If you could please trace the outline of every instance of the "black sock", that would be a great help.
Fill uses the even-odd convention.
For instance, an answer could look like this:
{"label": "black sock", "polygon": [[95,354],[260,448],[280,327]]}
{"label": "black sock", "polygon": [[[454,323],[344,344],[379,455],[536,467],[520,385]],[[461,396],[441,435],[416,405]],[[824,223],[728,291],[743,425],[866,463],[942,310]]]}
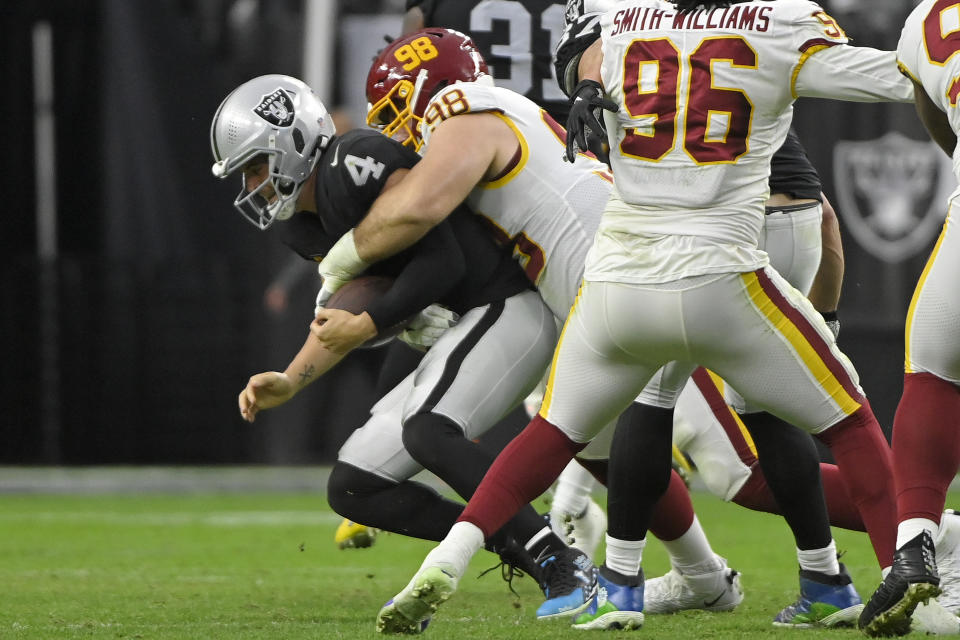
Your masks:
{"label": "black sock", "polygon": [[611,455],[608,468],[608,533],[615,538],[626,540],[642,540],[649,526],[654,506],[666,490],[670,480],[672,449],[673,410],[633,403],[621,416],[617,424],[611,447]]}
{"label": "black sock", "polygon": [[803,550],[822,549],[830,544],[832,537],[820,476],[819,455],[811,437],[805,432],[768,413],[754,413],[741,416],[756,446],[759,463],[767,483],[783,516],[794,534],[797,548]]}

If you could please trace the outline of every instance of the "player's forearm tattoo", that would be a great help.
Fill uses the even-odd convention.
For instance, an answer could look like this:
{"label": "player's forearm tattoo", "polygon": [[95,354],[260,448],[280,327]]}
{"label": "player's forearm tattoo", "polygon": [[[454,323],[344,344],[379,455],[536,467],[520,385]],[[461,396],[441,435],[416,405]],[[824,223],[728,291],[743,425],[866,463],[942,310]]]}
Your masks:
{"label": "player's forearm tattoo", "polygon": [[303,371],[299,375],[299,386],[302,387],[309,383],[313,379],[314,375],[316,369],[314,365],[310,364],[305,366]]}

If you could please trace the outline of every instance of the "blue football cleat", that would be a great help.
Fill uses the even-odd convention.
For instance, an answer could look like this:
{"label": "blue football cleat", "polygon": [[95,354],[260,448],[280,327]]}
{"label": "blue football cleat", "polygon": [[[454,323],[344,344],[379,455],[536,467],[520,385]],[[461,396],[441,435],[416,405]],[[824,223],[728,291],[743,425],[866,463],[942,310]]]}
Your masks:
{"label": "blue football cleat", "polygon": [[613,572],[604,566],[599,572],[598,581],[598,593],[591,601],[586,610],[574,620],[573,628],[584,630],[606,630],[610,629],[629,630],[640,629],[644,621],[644,579],[642,569],[638,575],[632,579]]}
{"label": "blue football cleat", "polygon": [[536,614],[538,619],[545,619],[574,616],[587,608],[597,591],[597,569],[586,555],[576,548],[568,548],[558,552],[554,552],[536,560],[540,568],[540,585],[547,599],[538,609]]}
{"label": "blue football cleat", "polygon": [[840,574],[830,575],[814,571],[800,570],[800,595],[796,601],[779,612],[772,623],[776,626],[802,628],[817,627],[855,626],[863,608],[863,604],[844,565],[840,563]]}

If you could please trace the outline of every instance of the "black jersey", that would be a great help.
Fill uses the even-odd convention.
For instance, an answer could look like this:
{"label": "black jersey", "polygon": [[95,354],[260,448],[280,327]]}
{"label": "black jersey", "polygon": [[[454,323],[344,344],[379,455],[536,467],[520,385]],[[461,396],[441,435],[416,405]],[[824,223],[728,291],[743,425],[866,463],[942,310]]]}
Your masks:
{"label": "black jersey", "polygon": [[[532,287],[509,252],[499,247],[482,227],[479,218],[461,206],[413,246],[386,260],[371,266],[367,273],[397,278],[390,290],[367,310],[377,327],[391,327],[434,302],[439,302],[461,314],[474,307],[505,298]],[[320,261],[342,235],[361,221],[382,190],[392,171],[412,168],[420,158],[415,152],[373,130],[356,129],[333,139],[318,164],[315,195],[318,213],[303,211],[274,225],[284,243],[306,259]]]}
{"label": "black jersey", "polygon": [[565,2],[553,0],[450,0],[406,0],[407,9],[418,7],[423,14],[425,27],[441,27],[453,29],[467,34],[474,40],[488,65],[497,85],[513,90],[526,96],[546,110],[560,123],[565,123],[569,110],[567,99],[560,90],[554,74],[553,54],[564,29]]}
{"label": "black jersey", "polygon": [[795,131],[791,128],[781,148],[776,151],[771,160],[771,172],[769,183],[771,194],[782,193],[798,199],[811,199],[822,200],[822,183],[816,170],[808,159],[806,152]]}

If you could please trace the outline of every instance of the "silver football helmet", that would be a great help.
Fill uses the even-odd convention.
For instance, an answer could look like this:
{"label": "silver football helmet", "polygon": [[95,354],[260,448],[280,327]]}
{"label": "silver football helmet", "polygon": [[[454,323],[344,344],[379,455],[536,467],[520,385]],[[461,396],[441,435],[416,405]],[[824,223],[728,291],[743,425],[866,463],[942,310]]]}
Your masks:
{"label": "silver football helmet", "polygon": [[[241,85],[227,96],[216,111],[211,127],[211,146],[215,162],[211,170],[216,177],[224,178],[241,169],[242,188],[233,204],[248,220],[262,230],[267,228],[277,219],[284,220],[293,215],[300,191],[336,130],[331,117],[317,95],[302,81],[286,75],[265,75],[253,79]],[[269,174],[267,179],[250,191],[242,171],[249,162],[261,156],[267,164]]]}

